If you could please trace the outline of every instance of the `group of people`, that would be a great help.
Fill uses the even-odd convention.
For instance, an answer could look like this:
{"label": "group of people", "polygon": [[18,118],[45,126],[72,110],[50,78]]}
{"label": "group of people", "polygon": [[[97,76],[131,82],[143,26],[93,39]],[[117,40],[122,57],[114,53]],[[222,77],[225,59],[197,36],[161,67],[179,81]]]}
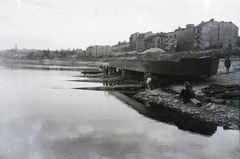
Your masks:
{"label": "group of people", "polygon": [[108,65],[102,65],[102,63],[99,67],[102,72],[103,70],[103,72],[105,75],[110,74],[117,71],[116,68],[109,67]]}
{"label": "group of people", "polygon": [[[189,101],[191,97],[192,98],[195,98],[195,94],[193,90],[193,88],[188,81],[186,82],[185,83],[185,89],[182,89],[179,96],[180,99],[184,99],[183,100],[185,103]],[[144,82],[146,91],[151,90],[153,86],[153,75],[150,73],[146,73],[144,77]]]}
{"label": "group of people", "polygon": [[[181,90],[179,97],[181,100],[182,98],[184,102],[188,102],[190,99],[191,98],[195,98],[195,94],[193,90],[193,88],[189,82],[187,82],[189,81],[185,82],[185,88]],[[145,73],[144,78],[145,89],[147,90],[151,90],[152,89],[153,81],[153,77],[151,73]],[[226,68],[226,72],[228,75],[231,65],[231,60],[228,55],[225,59],[224,64]]]}
{"label": "group of people", "polygon": [[108,74],[108,72],[109,68],[107,64],[106,66],[104,65],[100,65],[100,70],[101,70],[105,73],[103,74]]}
{"label": "group of people", "polygon": [[[187,83],[186,81],[185,85],[185,89],[181,89],[183,90],[181,91],[179,97],[181,100],[182,98],[184,102],[188,102],[190,98],[195,98],[195,94],[193,90],[193,88],[188,81]],[[229,71],[229,70],[231,66],[231,60],[228,55],[225,59],[224,64],[226,68],[226,72],[228,75]]]}

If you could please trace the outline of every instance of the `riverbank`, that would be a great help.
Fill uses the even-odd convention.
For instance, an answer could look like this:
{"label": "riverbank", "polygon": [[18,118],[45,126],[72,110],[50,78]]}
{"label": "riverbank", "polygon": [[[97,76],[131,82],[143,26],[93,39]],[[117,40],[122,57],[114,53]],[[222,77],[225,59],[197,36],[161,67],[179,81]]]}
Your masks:
{"label": "riverbank", "polygon": [[[191,103],[184,103],[178,98],[178,94],[184,86],[184,81],[170,82],[152,90],[148,91],[143,90],[141,85],[140,92],[135,95],[134,98],[141,101],[154,103],[162,106],[167,107],[175,111],[190,115],[195,118],[199,119],[203,121],[211,122],[223,127],[229,129],[239,130],[240,126],[239,121],[239,99],[221,99],[213,97],[209,98],[206,94],[202,93],[201,89],[202,89],[209,85],[214,84],[230,85],[235,84],[239,84],[240,70],[240,59],[236,57],[232,59],[232,66],[229,74],[225,74],[225,68],[223,64],[223,59],[220,60],[220,62],[217,75],[209,77],[203,77],[199,78],[189,79],[188,80],[191,84],[197,96],[196,99],[202,102],[202,106],[198,107]],[[106,85],[102,87],[106,87],[113,84],[114,85],[139,84],[142,80],[141,76],[134,76],[122,77],[120,73],[113,74],[109,75],[105,75],[100,73],[101,74],[94,74],[80,75],[89,78],[89,80],[85,82],[101,82]],[[93,67],[98,68],[101,64],[106,65],[109,63],[103,60],[101,61],[94,60],[90,61],[57,61],[45,60],[41,61],[31,60],[20,60],[18,61],[15,60],[11,61],[3,61],[8,62],[34,64],[53,65],[82,66]],[[109,87],[108,89],[98,89],[101,90],[107,90],[112,91]],[[120,89],[123,90],[122,86]]]}
{"label": "riverbank", "polygon": [[[240,126],[239,121],[239,97],[234,99],[228,99],[218,98],[204,94],[201,90],[206,87],[213,84],[216,85],[239,85],[240,69],[240,61],[239,57],[232,57],[232,66],[230,69],[230,73],[228,74],[225,73],[224,59],[220,59],[220,61],[217,75],[209,77],[202,77],[187,79],[191,84],[196,94],[196,99],[201,102],[202,106],[198,107],[194,104],[190,102],[189,103],[185,103],[178,98],[180,92],[184,87],[185,80],[181,80],[173,82],[165,82],[168,84],[163,84],[159,87],[152,90],[146,91],[144,89],[140,89],[140,92],[135,95],[134,98],[141,101],[146,102],[157,104],[160,106],[166,107],[178,112],[190,115],[194,118],[204,121],[213,123],[217,125],[222,126],[226,129],[230,129],[239,130]],[[87,77],[92,78],[100,78],[104,81],[108,81],[110,83],[114,83],[118,85],[125,84],[135,83],[139,83],[142,79],[134,80],[130,77],[123,79],[120,74],[116,75],[91,75]],[[110,91],[113,87],[109,89],[105,89]]]}
{"label": "riverbank", "polygon": [[202,107],[198,107],[191,102],[185,103],[178,98],[179,93],[184,87],[184,81],[170,84],[168,85],[164,85],[159,88],[144,92],[140,92],[133,97],[137,99],[146,102],[150,102],[158,104],[164,107],[167,107],[175,111],[191,115],[193,117],[205,121],[214,123],[227,129],[239,130],[240,126],[239,122],[239,98],[235,99],[224,99],[212,97],[210,98],[200,90],[204,88],[209,85],[213,84],[228,85],[239,84],[239,79],[240,75],[239,66],[240,63],[239,58],[233,58],[232,66],[229,74],[225,74],[225,68],[223,64],[223,60],[220,61],[219,67],[217,75],[206,78],[197,78],[189,80],[196,94],[196,99],[202,103]]}

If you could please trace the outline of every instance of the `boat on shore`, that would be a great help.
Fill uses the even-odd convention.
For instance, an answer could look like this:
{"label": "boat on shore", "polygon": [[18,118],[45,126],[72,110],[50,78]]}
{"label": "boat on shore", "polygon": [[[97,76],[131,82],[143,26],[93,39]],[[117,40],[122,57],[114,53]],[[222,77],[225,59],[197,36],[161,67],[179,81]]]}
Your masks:
{"label": "boat on shore", "polygon": [[84,75],[87,74],[96,74],[104,72],[102,71],[104,70],[93,68],[88,68],[90,69],[85,69],[80,72],[84,74]]}
{"label": "boat on shore", "polygon": [[140,60],[136,59],[132,60],[120,60],[110,61],[109,63],[109,67],[115,68],[132,71],[143,72],[148,72],[156,74],[167,75],[177,75],[198,76],[206,75],[207,76],[216,75],[217,73],[219,62],[219,58],[213,57],[194,57],[192,58],[184,58],[177,60],[166,60],[162,61],[158,60]]}

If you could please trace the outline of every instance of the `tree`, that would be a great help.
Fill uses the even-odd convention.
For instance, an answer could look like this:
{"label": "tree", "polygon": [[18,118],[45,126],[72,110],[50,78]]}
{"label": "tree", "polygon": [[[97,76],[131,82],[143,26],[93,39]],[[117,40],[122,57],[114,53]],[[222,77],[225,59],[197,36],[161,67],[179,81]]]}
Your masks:
{"label": "tree", "polygon": [[27,59],[33,59],[34,57],[34,53],[32,52],[27,55]]}
{"label": "tree", "polygon": [[49,59],[50,57],[50,51],[48,50],[43,50],[43,57]]}
{"label": "tree", "polygon": [[67,57],[67,55],[66,51],[60,51],[60,57],[65,58]]}

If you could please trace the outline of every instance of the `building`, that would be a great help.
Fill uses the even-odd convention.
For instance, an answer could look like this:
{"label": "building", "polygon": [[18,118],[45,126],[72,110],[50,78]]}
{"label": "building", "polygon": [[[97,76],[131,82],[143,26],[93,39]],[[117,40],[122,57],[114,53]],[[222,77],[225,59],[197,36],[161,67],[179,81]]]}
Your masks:
{"label": "building", "polygon": [[165,46],[166,51],[176,51],[177,44],[177,40],[176,33],[175,31],[173,32],[166,33]]}
{"label": "building", "polygon": [[142,52],[142,51],[146,50],[145,45],[145,39],[154,34],[152,32],[140,33],[136,32],[138,33],[135,33],[131,35],[130,34],[129,43],[129,51],[134,51],[134,50],[138,52]]}
{"label": "building", "polygon": [[145,42],[145,47],[146,49],[155,48],[160,48],[164,50],[166,50],[166,33],[160,32],[162,33],[157,33],[147,37],[144,42]]}
{"label": "building", "polygon": [[107,56],[111,55],[111,47],[108,45],[104,46],[98,45],[93,45],[95,46],[91,46],[86,49],[86,56],[91,57],[96,57]]}
{"label": "building", "polygon": [[131,51],[136,50],[137,46],[138,46],[137,41],[139,35],[138,31],[137,33],[131,34],[129,40],[129,50]]}
{"label": "building", "polygon": [[200,24],[195,27],[194,34],[195,34],[194,39],[194,48],[197,50],[202,50],[206,49],[215,48],[218,46],[218,33],[219,23],[213,19],[212,19],[209,21],[200,23]]}
{"label": "building", "polygon": [[238,27],[234,24],[231,22],[225,22],[221,21],[220,23],[219,21],[218,27],[219,25],[218,30],[218,44],[220,47],[235,46],[236,44],[236,42],[238,38]]}
{"label": "building", "polygon": [[141,33],[137,32],[130,35],[129,39],[129,43],[125,42],[120,42],[116,45],[111,46],[101,46],[97,45],[88,47],[86,51],[86,56],[95,57],[106,56],[121,52],[132,51],[142,52],[147,49],[154,48],[160,48],[166,51],[172,52],[173,51],[180,51],[201,50],[212,49],[230,46],[235,46],[238,36],[238,27],[231,22],[218,22],[212,19],[206,22],[203,21],[195,27],[194,24],[187,24],[185,29],[180,27],[173,32],[165,33],[162,32],[154,34],[151,32]]}
{"label": "building", "polygon": [[142,52],[146,50],[145,45],[145,39],[154,34],[152,32],[148,32],[146,33],[139,34],[138,39],[138,47],[136,49],[137,52]]}
{"label": "building", "polygon": [[183,28],[179,27],[179,28],[175,30],[175,33],[177,41],[176,47],[176,51],[186,51],[193,50],[194,38],[194,24],[188,24],[187,23],[186,28]]}
{"label": "building", "polygon": [[225,22],[221,21],[221,22],[214,21],[214,19],[212,19],[209,21],[200,23],[200,24],[195,27],[195,39],[194,48],[198,50],[211,49],[225,47],[230,46],[234,46],[237,40],[238,36],[238,27],[234,24],[231,22]]}

